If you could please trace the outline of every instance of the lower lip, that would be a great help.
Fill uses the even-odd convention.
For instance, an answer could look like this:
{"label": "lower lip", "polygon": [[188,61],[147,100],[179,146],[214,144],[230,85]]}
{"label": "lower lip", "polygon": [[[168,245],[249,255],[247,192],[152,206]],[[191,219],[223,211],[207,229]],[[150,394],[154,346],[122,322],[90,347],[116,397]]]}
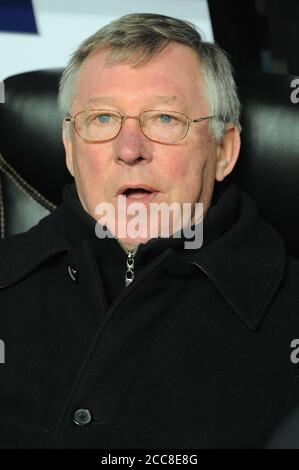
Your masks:
{"label": "lower lip", "polygon": [[131,197],[133,196],[130,196],[126,197],[126,202],[129,203],[133,203],[140,202],[138,203],[148,204],[154,201],[158,193],[159,192],[151,192],[153,193],[145,194],[141,194]]}

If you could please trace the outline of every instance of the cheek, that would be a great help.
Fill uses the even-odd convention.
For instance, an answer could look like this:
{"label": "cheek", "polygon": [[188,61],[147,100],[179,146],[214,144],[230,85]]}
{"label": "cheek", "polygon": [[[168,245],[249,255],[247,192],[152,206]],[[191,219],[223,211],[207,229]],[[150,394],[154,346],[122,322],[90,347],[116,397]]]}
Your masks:
{"label": "cheek", "polygon": [[176,184],[178,189],[188,190],[188,185],[193,184],[191,185],[199,184],[205,165],[205,159],[203,153],[199,151],[197,146],[196,148],[186,146],[170,156],[166,156],[163,160],[162,169],[162,174],[166,175],[170,183]]}
{"label": "cheek", "polygon": [[[175,148],[165,148],[165,150],[159,154],[158,159],[160,163],[161,174],[168,178],[170,182],[177,182],[188,177],[194,169],[192,169],[192,163],[190,157],[190,149],[186,146],[179,146]],[[194,153],[191,158],[194,159]],[[200,157],[198,154],[197,156],[199,159]]]}
{"label": "cheek", "polygon": [[106,158],[106,151],[102,156],[98,148],[94,145],[90,145],[83,143],[78,143],[74,148],[73,158],[74,162],[74,175],[78,192],[82,203],[88,213],[95,218],[95,207],[101,202],[108,200],[107,191],[110,187],[109,180],[107,177],[107,169],[108,163]]}
{"label": "cheek", "polygon": [[174,198],[181,200],[194,201],[200,200],[204,195],[202,193],[208,192],[209,188],[213,186],[215,171],[215,148],[213,139],[209,139],[209,136],[204,136],[198,135],[186,144],[178,147],[170,154],[164,154],[165,158],[159,161],[163,162],[162,174],[167,175],[168,181]]}
{"label": "cheek", "polygon": [[74,149],[75,160],[77,168],[81,179],[96,180],[102,177],[103,179],[104,170],[105,166],[107,169],[107,162],[105,161],[104,154],[102,156],[96,144],[81,143],[77,143]]}

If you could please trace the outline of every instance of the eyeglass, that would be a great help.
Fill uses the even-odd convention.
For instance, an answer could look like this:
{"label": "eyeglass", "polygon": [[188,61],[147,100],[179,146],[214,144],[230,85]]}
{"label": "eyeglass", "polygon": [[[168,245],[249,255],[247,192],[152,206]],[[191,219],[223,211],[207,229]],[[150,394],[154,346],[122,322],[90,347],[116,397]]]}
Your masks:
{"label": "eyeglass", "polygon": [[73,122],[76,132],[83,140],[93,142],[103,142],[111,140],[118,136],[124,123],[128,119],[134,119],[138,120],[140,128],[145,137],[156,142],[168,144],[178,144],[187,134],[191,124],[199,123],[205,120],[214,118],[214,116],[210,116],[191,119],[184,114],[172,111],[154,110],[150,110],[144,111],[138,116],[123,115],[118,111],[102,109],[92,109],[78,112],[75,116],[67,115],[65,121]]}

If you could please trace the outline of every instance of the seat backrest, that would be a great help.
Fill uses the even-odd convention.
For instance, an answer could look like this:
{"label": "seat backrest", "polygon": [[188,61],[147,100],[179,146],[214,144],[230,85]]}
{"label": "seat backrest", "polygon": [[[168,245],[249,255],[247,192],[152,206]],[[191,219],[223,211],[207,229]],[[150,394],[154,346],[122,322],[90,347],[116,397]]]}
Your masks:
{"label": "seat backrest", "polygon": [[242,118],[242,146],[238,163],[232,175],[240,187],[246,191],[255,199],[264,218],[280,233],[284,240],[289,254],[299,258],[299,248],[298,244],[299,236],[299,104],[294,104],[291,99],[291,94],[294,90],[291,85],[295,77],[277,74],[242,73],[236,77],[243,107]]}
{"label": "seat backrest", "polygon": [[[61,138],[61,120],[56,103],[58,83],[63,69],[53,69],[29,72],[10,77],[5,80],[5,103],[0,105],[0,165],[1,183],[0,200],[2,237],[26,230],[51,211],[61,202],[63,186],[72,179],[65,166],[64,151]],[[242,146],[240,156],[235,169],[229,178],[234,180],[255,199],[263,215],[284,238],[288,251],[291,255],[299,257],[298,241],[299,237],[299,109],[291,100],[291,82],[295,77],[274,74],[238,73],[236,79],[243,108],[242,117]]]}
{"label": "seat backrest", "polygon": [[61,201],[61,192],[64,185],[71,180],[64,161],[64,153],[61,137],[61,120],[56,103],[59,79],[62,73],[62,69],[50,69],[24,73],[9,77],[4,81],[5,87],[5,103],[0,106],[0,164],[2,195],[2,225],[1,229],[2,237],[24,231],[50,212],[54,210]]}

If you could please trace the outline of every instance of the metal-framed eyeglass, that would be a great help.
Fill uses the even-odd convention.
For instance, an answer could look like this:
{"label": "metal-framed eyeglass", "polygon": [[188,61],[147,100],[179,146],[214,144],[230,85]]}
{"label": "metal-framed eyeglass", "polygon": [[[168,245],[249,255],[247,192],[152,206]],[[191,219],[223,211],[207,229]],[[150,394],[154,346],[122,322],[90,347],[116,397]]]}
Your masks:
{"label": "metal-framed eyeglass", "polygon": [[90,109],[88,110],[83,110],[74,115],[66,115],[65,120],[73,123],[76,133],[84,140],[90,142],[99,143],[112,140],[118,136],[126,120],[131,119],[137,120],[144,136],[150,140],[155,142],[167,144],[176,144],[182,141],[186,136],[189,130],[190,126],[215,117],[213,116],[200,117],[193,119],[182,113],[174,111],[156,110],[147,110],[142,112],[139,116],[123,115],[118,111],[106,109]]}

